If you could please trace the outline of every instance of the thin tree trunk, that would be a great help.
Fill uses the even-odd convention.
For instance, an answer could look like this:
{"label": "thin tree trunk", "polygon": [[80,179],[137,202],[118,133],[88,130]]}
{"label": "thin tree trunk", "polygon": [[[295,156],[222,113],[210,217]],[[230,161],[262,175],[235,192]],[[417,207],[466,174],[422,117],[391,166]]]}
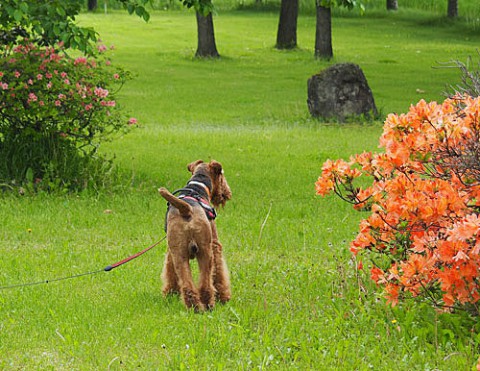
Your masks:
{"label": "thin tree trunk", "polygon": [[217,58],[220,56],[217,50],[215,41],[213,21],[212,13],[210,13],[206,16],[204,16],[200,13],[196,11],[197,27],[197,31],[198,41],[196,55],[198,57],[206,57]]}
{"label": "thin tree trunk", "polygon": [[396,0],[387,0],[386,4],[387,10],[391,10],[395,11],[398,10],[398,1]]}
{"label": "thin tree trunk", "polygon": [[454,18],[458,17],[458,0],[448,0],[448,7],[447,14],[449,18]]}
{"label": "thin tree trunk", "polygon": [[298,7],[299,0],[281,0],[281,6],[279,22],[277,34],[276,49],[294,49],[297,45],[297,29]]}
{"label": "thin tree trunk", "polygon": [[88,0],[88,5],[87,3],[88,11],[92,11],[96,10],[97,6],[97,0]]}
{"label": "thin tree trunk", "polygon": [[330,59],[333,57],[332,38],[332,32],[331,11],[330,7],[325,7],[317,5],[316,14],[316,25],[315,48],[315,57],[323,59]]}

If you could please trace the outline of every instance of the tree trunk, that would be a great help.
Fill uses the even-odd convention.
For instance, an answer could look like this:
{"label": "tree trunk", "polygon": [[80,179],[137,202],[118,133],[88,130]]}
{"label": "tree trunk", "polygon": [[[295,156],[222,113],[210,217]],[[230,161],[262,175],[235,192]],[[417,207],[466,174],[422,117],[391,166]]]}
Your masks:
{"label": "tree trunk", "polygon": [[212,13],[210,13],[206,16],[204,16],[200,13],[196,11],[198,41],[196,55],[198,57],[204,57],[217,58],[220,56],[217,50],[215,41],[213,21]]}
{"label": "tree trunk", "polygon": [[448,7],[447,14],[449,18],[454,18],[458,17],[458,0],[448,0]]}
{"label": "tree trunk", "polygon": [[298,7],[299,0],[281,0],[281,6],[279,22],[277,34],[276,49],[294,49],[297,45],[297,29]]}
{"label": "tree trunk", "polygon": [[323,59],[330,59],[333,57],[332,40],[331,8],[329,7],[325,7],[317,5],[316,14],[316,24],[315,47],[315,57]]}
{"label": "tree trunk", "polygon": [[398,1],[396,0],[387,0],[386,4],[387,10],[391,10],[395,11],[398,10]]}
{"label": "tree trunk", "polygon": [[97,0],[88,0],[88,5],[87,3],[88,11],[92,11],[96,10],[97,6]]}

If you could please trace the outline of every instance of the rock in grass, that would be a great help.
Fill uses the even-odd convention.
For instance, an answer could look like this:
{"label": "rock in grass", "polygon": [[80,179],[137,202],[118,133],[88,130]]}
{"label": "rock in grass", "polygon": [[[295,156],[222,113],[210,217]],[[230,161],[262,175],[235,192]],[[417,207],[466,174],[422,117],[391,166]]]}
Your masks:
{"label": "rock in grass", "polygon": [[377,109],[374,100],[373,95],[362,70],[358,65],[351,63],[341,63],[332,66],[311,77],[308,81],[308,107],[312,116],[328,119],[333,118],[343,122],[348,116],[373,116],[377,115]]}

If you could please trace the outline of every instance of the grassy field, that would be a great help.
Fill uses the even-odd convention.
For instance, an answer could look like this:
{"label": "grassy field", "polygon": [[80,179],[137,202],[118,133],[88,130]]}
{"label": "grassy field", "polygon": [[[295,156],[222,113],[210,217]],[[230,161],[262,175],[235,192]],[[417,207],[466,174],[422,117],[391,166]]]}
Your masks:
{"label": "grassy field", "polygon": [[[135,114],[144,121],[166,125],[184,123],[210,123],[261,124],[265,122],[303,120],[309,117],[306,108],[306,86],[308,78],[327,66],[327,62],[316,61],[313,56],[315,17],[301,16],[298,22],[298,50],[291,52],[278,51],[274,49],[278,16],[272,13],[221,13],[215,19],[217,44],[222,60],[204,62],[193,59],[196,46],[196,24],[191,12],[155,13],[149,25],[116,13],[106,17],[101,13],[81,21],[95,26],[107,44],[114,44],[118,51],[115,60],[130,68],[138,77],[129,84],[127,106],[135,108]],[[333,28],[334,62],[355,62],[364,70],[378,107],[384,113],[403,112],[420,99],[440,100],[446,85],[459,82],[459,71],[439,67],[453,59],[466,60],[468,56],[476,56],[478,36],[470,30],[444,22],[439,18],[437,23],[430,18],[396,16],[392,14],[369,17],[335,18]]]}
{"label": "grassy field", "polygon": [[[365,370],[473,370],[476,364],[480,340],[478,323],[466,316],[439,314],[425,304],[407,302],[395,308],[388,307],[366,273],[358,270],[347,248],[362,216],[335,198],[321,199],[314,196],[314,184],[323,161],[377,148],[382,123],[323,124],[309,119],[306,104],[306,80],[328,64],[313,59],[314,17],[302,16],[299,20],[299,51],[280,52],[273,49],[277,20],[275,13],[222,12],[215,20],[220,60],[200,61],[193,58],[196,41],[194,15],[187,12],[155,12],[149,25],[120,13],[81,15],[80,23],[96,27],[107,45],[116,44],[114,61],[128,67],[136,77],[122,92],[122,104],[143,123],[140,129],[103,147],[105,153],[115,155],[117,164],[129,175],[131,186],[122,191],[70,196],[3,196],[0,200],[0,285],[40,281],[98,270],[142,249],[162,238],[165,203],[155,192],[160,185],[173,189],[182,187],[188,178],[186,163],[199,158],[221,160],[234,197],[219,214],[218,228],[232,276],[233,301],[201,316],[185,310],[177,297],[162,298],[160,277],[165,245],[114,271],[60,282],[0,291],[0,369],[103,370],[107,369],[236,370],[272,369]],[[369,17],[343,17],[334,20],[334,62],[349,61],[358,63],[364,70],[381,112],[403,112],[420,98],[440,100],[446,84],[458,81],[457,70],[432,68],[436,63],[475,55],[480,39],[465,26],[432,21],[431,16],[377,15]]]}

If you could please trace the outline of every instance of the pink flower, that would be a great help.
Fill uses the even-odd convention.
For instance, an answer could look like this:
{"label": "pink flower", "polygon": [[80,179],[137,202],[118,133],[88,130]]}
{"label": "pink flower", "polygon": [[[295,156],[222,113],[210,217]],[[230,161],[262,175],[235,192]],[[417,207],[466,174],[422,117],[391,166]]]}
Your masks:
{"label": "pink flower", "polygon": [[37,74],[36,78],[38,79],[36,80],[42,80],[43,79],[43,75],[41,74]]}
{"label": "pink flower", "polygon": [[86,65],[87,63],[87,58],[83,57],[80,57],[76,59],[75,58],[74,65],[78,65],[81,64]]}
{"label": "pink flower", "polygon": [[106,60],[105,63],[108,67],[109,66],[111,65],[111,61],[110,60]]}
{"label": "pink flower", "polygon": [[44,106],[45,105],[44,101],[39,101],[39,104],[40,106]]}
{"label": "pink flower", "polygon": [[51,79],[53,77],[51,73],[48,72],[44,75],[49,79]]}
{"label": "pink flower", "polygon": [[70,83],[69,79],[65,79],[64,82],[66,85],[70,85]]}
{"label": "pink flower", "polygon": [[85,110],[88,111],[92,109],[93,107],[93,106],[91,103],[85,106]]}
{"label": "pink flower", "polygon": [[58,97],[58,99],[64,99],[67,97],[63,94],[59,94]]}
{"label": "pink flower", "polygon": [[37,97],[34,93],[29,93],[28,97],[29,97],[28,101],[30,102],[34,101],[33,102],[37,101],[38,98]]}
{"label": "pink flower", "polygon": [[49,81],[46,86],[47,86],[47,89],[51,89],[52,85],[51,81],[50,83]]}
{"label": "pink flower", "polygon": [[67,77],[67,73],[65,72],[61,72],[61,74],[60,74],[62,78],[66,78]]}
{"label": "pink flower", "polygon": [[132,119],[131,117],[128,121],[128,125],[134,125],[138,123],[138,120],[137,119],[132,117]]}
{"label": "pink flower", "polygon": [[120,77],[118,73],[116,73],[113,75],[114,79],[119,79]]}
{"label": "pink flower", "polygon": [[99,103],[103,106],[111,107],[115,107],[116,103],[115,101],[101,101],[101,103]]}
{"label": "pink flower", "polygon": [[30,79],[26,82],[30,85],[33,85],[33,81],[34,80]]}
{"label": "pink flower", "polygon": [[107,97],[109,93],[108,90],[98,87],[97,86],[94,90],[95,95],[99,97],[103,98]]}
{"label": "pink flower", "polygon": [[61,106],[61,102],[58,100],[57,99],[54,103],[56,107],[57,105],[57,107]]}
{"label": "pink flower", "polygon": [[0,78],[4,76],[3,72],[0,72]]}
{"label": "pink flower", "polygon": [[97,48],[98,52],[101,53],[105,53],[103,52],[107,51],[107,47],[106,46],[102,44],[103,45],[99,45]]}
{"label": "pink flower", "polygon": [[7,83],[0,83],[1,86],[3,90],[7,90],[9,86],[8,85]]}
{"label": "pink flower", "polygon": [[22,75],[21,74],[20,72],[16,70],[14,73],[14,75],[17,79],[18,78]]}

